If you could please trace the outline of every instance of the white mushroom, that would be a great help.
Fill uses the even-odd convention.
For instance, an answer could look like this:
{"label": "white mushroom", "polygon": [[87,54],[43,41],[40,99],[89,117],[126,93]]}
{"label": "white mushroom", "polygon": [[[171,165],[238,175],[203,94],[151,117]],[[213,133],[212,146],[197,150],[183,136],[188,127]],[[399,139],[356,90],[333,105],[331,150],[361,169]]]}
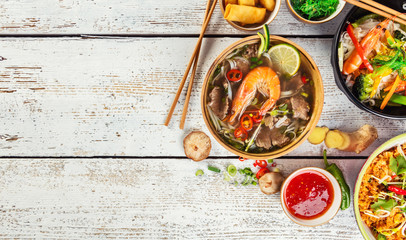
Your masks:
{"label": "white mushroom", "polygon": [[273,194],[279,192],[283,181],[284,181],[284,177],[278,172],[271,172],[263,175],[259,180],[259,184],[260,188],[263,193],[268,195]]}

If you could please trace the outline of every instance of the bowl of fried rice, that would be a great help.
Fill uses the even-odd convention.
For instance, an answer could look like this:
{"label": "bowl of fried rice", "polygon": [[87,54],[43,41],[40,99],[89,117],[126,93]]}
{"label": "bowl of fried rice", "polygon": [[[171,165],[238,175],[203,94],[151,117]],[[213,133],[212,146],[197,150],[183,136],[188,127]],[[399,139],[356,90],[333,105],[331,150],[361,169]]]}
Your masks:
{"label": "bowl of fried rice", "polygon": [[372,153],[365,163],[360,172],[355,186],[354,199],[354,210],[359,228],[362,234],[365,239],[389,240],[396,239],[406,239],[406,137],[406,133],[391,139],[383,144]]}

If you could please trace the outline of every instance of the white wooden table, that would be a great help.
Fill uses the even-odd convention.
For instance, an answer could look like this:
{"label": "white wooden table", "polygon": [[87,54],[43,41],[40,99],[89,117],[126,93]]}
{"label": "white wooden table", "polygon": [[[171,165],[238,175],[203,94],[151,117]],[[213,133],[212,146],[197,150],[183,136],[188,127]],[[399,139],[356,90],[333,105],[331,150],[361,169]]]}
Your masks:
{"label": "white wooden table", "polygon": [[[0,238],[46,238],[75,239],[79,238],[196,239],[363,239],[357,228],[352,208],[340,212],[330,223],[314,228],[298,226],[289,220],[282,211],[278,194],[270,196],[263,195],[257,186],[236,187],[223,181],[221,175],[206,172],[205,177],[194,177],[195,171],[210,164],[224,169],[230,163],[243,167],[252,165],[247,162],[242,163],[212,139],[213,148],[208,160],[197,163],[185,158],[182,145],[183,137],[192,130],[198,129],[208,133],[201,116],[200,101],[200,89],[206,72],[217,55],[227,46],[241,38],[255,33],[237,31],[226,23],[218,7],[214,12],[203,47],[184,132],[178,129],[182,106],[177,107],[169,127],[164,127],[163,123],[197,39],[206,1],[168,0],[164,1],[140,0],[13,0],[0,1]],[[368,122],[378,128],[379,138],[369,149],[359,155],[329,150],[330,159],[342,168],[351,188],[365,159],[375,148],[388,139],[406,131],[406,122],[375,117],[358,109],[339,91],[334,82],[330,58],[332,36],[344,15],[329,23],[311,26],[300,23],[289,14],[284,0],[280,12],[269,28],[272,34],[285,36],[302,46],[315,60],[322,74],[325,88],[325,104],[319,125],[351,131]],[[313,146],[306,142],[290,154],[275,161],[285,175],[298,168],[309,166],[323,166],[321,155],[323,145]],[[179,102],[183,104],[186,88]]]}

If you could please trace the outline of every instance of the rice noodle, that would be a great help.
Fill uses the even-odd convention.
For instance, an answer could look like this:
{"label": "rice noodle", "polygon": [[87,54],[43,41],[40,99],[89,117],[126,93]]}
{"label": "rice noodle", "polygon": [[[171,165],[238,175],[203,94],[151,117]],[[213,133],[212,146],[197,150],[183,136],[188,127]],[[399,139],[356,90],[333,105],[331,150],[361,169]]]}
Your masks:
{"label": "rice noodle", "polygon": [[286,115],[284,116],[280,119],[278,121],[274,126],[276,127],[274,128],[278,128],[281,127],[283,123],[288,117]]}
{"label": "rice noodle", "polygon": [[211,117],[212,122],[216,129],[216,131],[219,131],[221,128],[219,123],[220,119],[217,117],[209,106],[207,106],[207,108],[209,113],[210,119]]}

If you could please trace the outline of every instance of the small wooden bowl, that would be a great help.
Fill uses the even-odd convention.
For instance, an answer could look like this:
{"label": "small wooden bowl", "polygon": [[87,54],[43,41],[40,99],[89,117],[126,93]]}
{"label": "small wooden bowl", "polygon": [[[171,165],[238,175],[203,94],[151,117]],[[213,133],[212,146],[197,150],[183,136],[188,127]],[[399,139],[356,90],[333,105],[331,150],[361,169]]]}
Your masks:
{"label": "small wooden bowl", "polygon": [[285,155],[295,149],[307,139],[312,129],[316,126],[321,114],[323,106],[324,94],[322,79],[319,71],[315,63],[309,54],[305,50],[295,43],[285,38],[271,35],[270,38],[270,44],[273,45],[282,43],[286,43],[295,46],[301,54],[301,64],[306,68],[308,73],[314,84],[313,102],[311,108],[311,116],[302,134],[297,138],[284,147],[274,151],[266,153],[249,153],[237,149],[228,144],[217,132],[210,119],[207,107],[209,80],[215,70],[217,65],[221,62],[235,49],[248,44],[260,43],[260,39],[257,35],[255,36],[247,37],[236,42],[224,50],[215,60],[211,66],[206,76],[202,87],[201,102],[202,113],[205,123],[213,137],[226,149],[236,155],[239,156],[250,159],[265,159],[276,158]]}
{"label": "small wooden bowl", "polygon": [[[275,18],[279,11],[281,4],[281,0],[275,0],[275,7],[273,11],[271,12],[267,11],[265,16],[265,20],[263,23],[251,24],[247,24],[243,26],[238,22],[235,22],[226,20],[230,25],[239,30],[250,31],[255,31],[261,29],[264,24],[270,24]],[[219,0],[220,8],[222,12],[223,17],[224,16],[225,10],[225,4],[224,0]]]}
{"label": "small wooden bowl", "polygon": [[333,19],[337,16],[338,16],[341,11],[343,10],[346,3],[344,0],[339,0],[339,3],[335,12],[331,15],[327,17],[320,20],[309,20],[304,18],[294,10],[291,4],[291,0],[286,0],[287,5],[290,12],[295,18],[302,22],[310,24],[319,24],[327,22]]}

